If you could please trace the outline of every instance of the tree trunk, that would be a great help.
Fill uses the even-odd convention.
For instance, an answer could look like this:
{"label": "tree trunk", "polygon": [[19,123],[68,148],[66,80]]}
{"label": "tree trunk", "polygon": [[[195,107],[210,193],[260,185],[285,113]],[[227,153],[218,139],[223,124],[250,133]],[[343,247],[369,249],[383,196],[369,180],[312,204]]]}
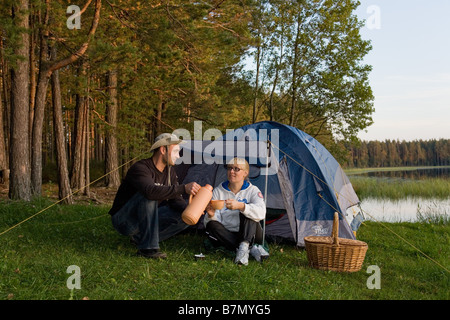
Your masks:
{"label": "tree trunk", "polygon": [[37,87],[35,91],[35,98],[33,114],[31,137],[31,191],[34,196],[40,196],[42,191],[42,136],[44,119],[45,105],[48,86],[51,74],[48,69],[49,64],[48,49],[48,31],[47,29],[49,21],[49,0],[46,0],[46,6],[43,21],[43,26],[41,31],[39,34],[40,46],[39,69]]}
{"label": "tree trunk", "polygon": [[105,140],[106,140],[105,171],[106,176],[105,183],[108,188],[117,188],[120,183],[120,178],[118,169],[118,150],[116,134],[117,126],[117,115],[118,111],[117,94],[117,71],[115,70],[109,72],[107,78],[107,83],[109,95],[109,102],[106,107],[106,121],[109,125],[106,131],[106,135]]}
{"label": "tree trunk", "polygon": [[129,163],[125,164],[124,163],[128,161],[129,157],[129,146],[127,145],[125,145],[121,152],[122,156],[122,167],[121,169],[122,175],[124,178],[130,166],[130,164]]}
{"label": "tree trunk", "polygon": [[29,120],[29,35],[28,31],[29,27],[28,11],[29,7],[29,0],[17,0],[14,5],[13,20],[15,25],[23,30],[18,37],[20,45],[14,49],[14,54],[24,59],[17,59],[15,67],[11,71],[11,92],[12,96],[11,103],[10,162],[10,174],[9,197],[12,199],[31,200],[31,183],[30,179],[29,128],[28,126]]}
{"label": "tree trunk", "polygon": [[3,117],[4,111],[1,95],[0,96],[0,184],[5,183],[7,182],[9,177],[8,164],[6,148],[6,143],[3,123],[4,123]]}
{"label": "tree trunk", "polygon": [[[89,111],[89,84],[87,84],[87,87],[82,88],[83,94],[81,95],[77,95],[75,115],[75,124],[73,150],[73,161],[71,179],[71,186],[78,191],[83,190],[83,194],[89,195],[89,186],[88,188],[89,180],[89,125],[88,121]],[[89,77],[87,73],[85,63],[79,68],[81,69],[80,76],[84,79],[85,77],[89,83]]]}
{"label": "tree trunk", "polygon": [[154,136],[154,137],[151,138],[153,139],[157,136],[162,133],[162,115],[165,108],[165,104],[162,94],[160,97],[160,102],[157,109],[156,116],[156,132]]}
{"label": "tree trunk", "polygon": [[260,71],[261,55],[261,50],[260,45],[259,43],[257,47],[256,70],[255,88],[254,91],[253,107],[252,118],[252,124],[256,122],[257,115],[256,117],[257,111],[257,104],[258,96]]}
{"label": "tree trunk", "polygon": [[[4,52],[3,44],[3,40],[0,36],[0,60],[2,77],[1,82],[2,80],[2,86],[3,90],[0,99],[3,99],[4,105],[3,104],[5,119],[5,125],[4,130],[7,134],[7,141],[6,139],[7,146],[6,150],[8,151],[9,147],[9,138],[8,134],[10,131],[11,110],[10,103],[10,97],[9,95],[11,91],[11,85],[9,80],[8,82],[8,70],[7,63],[3,56],[3,50]],[[9,152],[6,153],[9,154]]]}
{"label": "tree trunk", "polygon": [[75,117],[75,121],[73,149],[73,160],[71,174],[71,188],[79,190],[84,184],[84,155],[83,157],[84,151],[83,147],[84,137],[84,125],[86,102],[85,103],[86,97],[77,95],[76,104]]}
{"label": "tree trunk", "polygon": [[[90,129],[89,131],[90,125],[89,117],[90,111],[89,103],[90,101],[89,96],[89,92],[86,101],[86,105],[84,117],[85,117],[84,124],[85,122],[84,129],[84,159],[85,163],[84,167],[85,173],[84,175],[85,179],[83,184],[84,186],[84,191],[83,193],[89,197],[90,195],[90,168],[89,164],[90,158],[90,138],[89,140]],[[89,75],[88,77],[88,84],[89,82]],[[89,84],[88,86],[88,93],[89,91]]]}
{"label": "tree trunk", "polygon": [[39,73],[38,88],[37,86],[34,114],[32,135],[31,139],[32,143],[31,154],[31,158],[32,166],[31,170],[32,192],[34,196],[40,196],[42,191],[42,138],[45,109],[45,104],[47,95],[47,91],[50,78],[50,73],[43,70],[43,64],[41,64],[41,69]]}
{"label": "tree trunk", "polygon": [[[34,108],[36,92],[36,76],[37,72],[36,63],[36,57],[35,52],[36,48],[36,44],[39,39],[36,36],[35,28],[36,18],[31,13],[30,18],[30,27],[31,31],[30,38],[30,102],[29,109],[30,115],[29,120],[30,140],[32,136],[33,121],[34,117]],[[31,139],[30,142],[31,145]]]}
{"label": "tree trunk", "polygon": [[90,41],[94,35],[99,21],[100,16],[101,0],[96,1],[94,17],[87,39],[80,47],[78,50],[67,57],[57,61],[52,62],[51,64],[47,63],[44,56],[47,51],[47,35],[48,31],[44,30],[48,27],[48,22],[49,0],[46,0],[46,10],[44,22],[44,29],[41,35],[41,57],[38,83],[37,86],[34,117],[33,125],[32,144],[32,193],[40,196],[42,187],[42,141],[43,123],[45,104],[45,99],[47,92],[48,83],[52,73],[76,61],[82,56],[83,56],[88,48]]}
{"label": "tree trunk", "polygon": [[[283,36],[284,38],[284,33],[283,31],[280,37],[280,53],[279,60],[280,61],[276,62],[276,66],[275,74],[273,82],[272,89],[271,94],[270,92],[269,109],[270,121],[274,121],[274,104],[273,100],[276,88],[278,84],[278,81],[280,69],[283,61],[283,56],[284,48],[283,43],[284,45]],[[284,31],[284,26],[283,29]]]}
{"label": "tree trunk", "polygon": [[292,91],[290,115],[289,124],[290,126],[294,126],[294,118],[297,100],[297,90],[298,84],[297,75],[298,71],[297,69],[299,56],[300,36],[301,29],[300,26],[301,26],[300,22],[300,15],[297,22],[297,30],[293,51],[294,49],[294,58],[292,70]]}
{"label": "tree trunk", "polygon": [[[56,156],[57,167],[59,192],[58,195],[60,200],[64,199],[63,202],[67,204],[73,204],[72,192],[70,187],[66,153],[64,129],[62,113],[61,94],[59,75],[59,71],[55,71],[52,75],[51,79],[53,106],[53,113],[55,136],[56,151],[57,157]],[[56,48],[52,48],[52,60],[56,60]]]}

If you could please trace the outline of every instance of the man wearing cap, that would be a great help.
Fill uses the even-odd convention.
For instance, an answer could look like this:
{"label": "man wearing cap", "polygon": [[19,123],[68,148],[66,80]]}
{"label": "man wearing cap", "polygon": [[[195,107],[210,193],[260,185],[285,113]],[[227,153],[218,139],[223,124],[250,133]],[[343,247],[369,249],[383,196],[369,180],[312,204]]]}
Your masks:
{"label": "man wearing cap", "polygon": [[166,254],[160,251],[159,242],[164,240],[182,231],[189,226],[181,220],[181,214],[187,205],[182,194],[196,194],[201,187],[195,182],[179,186],[175,170],[171,169],[179,157],[180,145],[183,141],[173,134],[163,133],[157,137],[150,150],[154,152],[151,158],[141,160],[132,165],[128,171],[118,190],[110,212],[113,226],[120,233],[131,237],[131,241],[136,244],[138,250],[137,254],[149,258],[166,258]]}

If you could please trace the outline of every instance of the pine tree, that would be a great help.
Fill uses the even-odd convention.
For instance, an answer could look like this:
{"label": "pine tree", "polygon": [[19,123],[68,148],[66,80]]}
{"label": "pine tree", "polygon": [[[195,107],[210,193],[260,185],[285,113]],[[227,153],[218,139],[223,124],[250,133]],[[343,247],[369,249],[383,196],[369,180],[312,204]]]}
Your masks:
{"label": "pine tree", "polygon": [[11,143],[10,148],[10,174],[9,197],[12,199],[31,200],[31,194],[29,132],[28,124],[29,122],[29,19],[29,0],[20,0],[13,3],[12,10],[12,20],[14,28],[8,36],[12,40],[10,44],[13,48],[13,54],[16,60],[12,62],[11,77],[11,134],[10,139]]}

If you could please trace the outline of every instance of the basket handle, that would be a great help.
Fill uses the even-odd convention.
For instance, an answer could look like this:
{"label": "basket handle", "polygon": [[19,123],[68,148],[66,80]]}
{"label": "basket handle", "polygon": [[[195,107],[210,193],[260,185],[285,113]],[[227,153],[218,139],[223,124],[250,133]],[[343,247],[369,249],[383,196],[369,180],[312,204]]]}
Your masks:
{"label": "basket handle", "polygon": [[334,216],[332,232],[332,237],[334,247],[335,246],[339,246],[339,237],[338,239],[339,233],[338,231],[339,227],[339,213],[335,211]]}

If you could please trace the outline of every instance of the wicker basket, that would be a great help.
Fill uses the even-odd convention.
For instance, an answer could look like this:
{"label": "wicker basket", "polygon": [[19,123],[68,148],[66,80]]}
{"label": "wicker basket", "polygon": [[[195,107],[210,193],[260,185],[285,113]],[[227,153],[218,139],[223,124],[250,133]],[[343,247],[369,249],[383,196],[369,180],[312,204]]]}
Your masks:
{"label": "wicker basket", "polygon": [[310,266],[317,269],[326,270],[330,270],[340,272],[355,272],[360,270],[369,246],[364,242],[356,240],[340,238],[338,237],[339,219],[339,214],[336,212],[334,216],[333,228],[331,237],[310,236],[304,238],[307,255]]}

